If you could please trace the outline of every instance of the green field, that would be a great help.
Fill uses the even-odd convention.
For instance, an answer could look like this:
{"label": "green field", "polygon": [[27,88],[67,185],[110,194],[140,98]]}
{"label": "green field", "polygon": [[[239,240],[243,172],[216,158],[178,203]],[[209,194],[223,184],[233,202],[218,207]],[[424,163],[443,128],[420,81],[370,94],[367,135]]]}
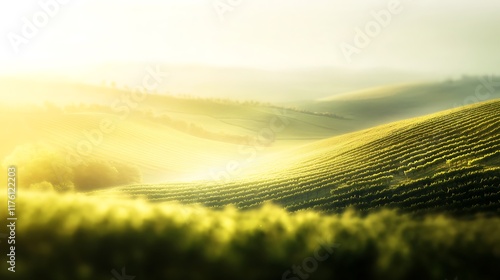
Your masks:
{"label": "green field", "polygon": [[[122,273],[144,279],[498,279],[497,261],[500,257],[500,129],[500,100],[495,99],[449,110],[439,109],[446,104],[453,106],[473,85],[472,81],[460,81],[458,95],[443,95],[441,103],[413,104],[411,98],[423,98],[422,89],[440,93],[444,84],[397,86],[347,94],[317,102],[329,110],[308,106],[292,108],[257,102],[191,98],[150,94],[144,102],[125,104],[120,97],[132,94],[126,90],[60,84],[57,88],[48,83],[45,93],[41,84],[9,82],[20,94],[1,104],[0,123],[6,132],[0,151],[3,169],[17,165],[18,191],[17,198],[16,279],[115,279]],[[31,103],[30,94],[41,94],[46,99]],[[365,110],[368,103],[373,104],[373,111]],[[5,220],[7,212],[0,212],[0,219]],[[414,104],[413,112],[403,105]],[[6,269],[0,275],[12,277]],[[82,154],[81,147],[90,149]]]}
{"label": "green field", "polygon": [[153,201],[179,201],[183,203],[200,203],[213,208],[232,204],[240,209],[258,206],[267,201],[278,204],[291,211],[307,209],[338,213],[350,206],[364,212],[386,207],[421,213],[446,213],[462,215],[480,213],[498,214],[500,198],[500,148],[500,129],[499,124],[500,101],[491,101],[480,104],[390,124],[305,145],[280,154],[259,168],[264,171],[241,180],[227,180],[222,174],[219,180],[193,183],[125,186],[97,192],[98,195],[115,196],[144,197]]}
{"label": "green field", "polygon": [[111,133],[103,133],[97,144],[91,143],[90,152],[78,156],[83,160],[90,158],[118,161],[140,168],[145,183],[211,178],[210,167],[224,167],[229,160],[245,160],[248,156],[245,147],[258,147],[260,157],[295,146],[337,135],[351,129],[349,121],[335,115],[296,110],[262,103],[250,103],[213,99],[202,99],[168,96],[149,93],[143,101],[137,102],[132,101],[132,92],[121,89],[107,89],[93,86],[35,81],[31,82],[9,79],[1,83],[0,89],[17,93],[2,102],[0,116],[0,124],[11,134],[3,141],[0,151],[0,158],[8,156],[17,148],[23,149],[23,145],[38,144],[61,153],[63,157],[76,153],[79,144],[98,138],[101,121],[108,120],[115,128]]}
{"label": "green field", "polygon": [[500,280],[500,0],[469,1],[365,1],[117,0],[97,1],[39,0],[35,1],[3,1],[0,9],[0,181],[0,280],[424,280]]}

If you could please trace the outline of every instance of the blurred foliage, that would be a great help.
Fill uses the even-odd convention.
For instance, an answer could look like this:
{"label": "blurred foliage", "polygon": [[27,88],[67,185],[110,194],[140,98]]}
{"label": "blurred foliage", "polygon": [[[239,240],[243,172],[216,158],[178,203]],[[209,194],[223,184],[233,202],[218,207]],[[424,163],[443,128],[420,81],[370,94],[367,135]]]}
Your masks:
{"label": "blurred foliage", "polygon": [[[125,200],[90,197],[84,195],[45,193],[19,190],[17,202],[16,274],[4,269],[0,271],[1,279],[72,279],[113,279],[112,269],[121,272],[122,268],[137,279],[303,279],[295,274],[283,274],[294,266],[302,266],[320,250],[323,255],[331,249],[327,259],[317,262],[317,269],[304,272],[308,279],[455,279],[499,279],[498,261],[500,257],[500,218],[477,217],[473,219],[460,220],[442,216],[428,216],[418,219],[386,210],[362,217],[351,211],[338,215],[324,215],[309,211],[302,211],[292,214],[270,204],[258,209],[241,212],[229,206],[219,211],[199,206],[185,206],[174,204],[155,204],[139,200]],[[5,196],[1,196],[0,205],[6,205]],[[6,213],[1,211],[0,219],[5,220]],[[333,244],[341,245],[333,249]]]}
{"label": "blurred foliage", "polygon": [[47,191],[54,190],[59,192],[74,191],[87,191],[102,188],[126,184],[139,183],[142,181],[142,176],[140,171],[137,167],[122,163],[105,160],[89,156],[84,158],[84,160],[75,162],[68,160],[68,155],[58,150],[42,144],[26,144],[19,146],[9,155],[3,160],[3,167],[5,168],[9,165],[14,165],[18,166],[18,172],[23,175],[18,177],[18,185],[27,187],[29,189],[43,190]]}

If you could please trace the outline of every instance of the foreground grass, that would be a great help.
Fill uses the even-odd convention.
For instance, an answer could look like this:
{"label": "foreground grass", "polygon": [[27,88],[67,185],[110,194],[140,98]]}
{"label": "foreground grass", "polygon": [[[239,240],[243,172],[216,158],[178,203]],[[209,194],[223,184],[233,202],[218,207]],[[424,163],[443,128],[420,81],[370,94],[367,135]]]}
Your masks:
{"label": "foreground grass", "polygon": [[[122,270],[137,279],[388,279],[499,279],[500,273],[497,267],[500,256],[500,218],[476,218],[472,220],[460,220],[439,216],[428,216],[419,220],[390,211],[382,211],[361,218],[352,212],[329,216],[307,211],[291,214],[272,205],[266,205],[260,209],[242,212],[229,207],[219,211],[194,206],[189,207],[173,204],[153,204],[137,200],[109,200],[93,197],[22,192],[17,197],[16,273],[9,272],[4,261],[0,273],[1,279],[117,279],[112,270],[121,274]],[[2,257],[5,261],[6,242],[1,242]],[[7,214],[1,211],[0,218],[4,222]],[[5,195],[1,197],[0,204],[6,205]]]}

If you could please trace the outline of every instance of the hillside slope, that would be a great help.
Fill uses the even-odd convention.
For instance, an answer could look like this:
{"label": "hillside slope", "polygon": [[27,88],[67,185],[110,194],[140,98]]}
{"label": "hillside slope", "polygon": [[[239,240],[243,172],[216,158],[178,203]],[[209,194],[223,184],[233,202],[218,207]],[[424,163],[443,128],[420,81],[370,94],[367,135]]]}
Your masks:
{"label": "hillside slope", "polygon": [[[294,146],[325,138],[338,133],[334,128],[340,126],[335,124],[344,121],[340,119],[269,107],[232,104],[220,104],[208,101],[186,100],[176,100],[183,105],[177,107],[180,112],[171,112],[166,102],[162,112],[139,108],[128,111],[115,112],[111,106],[79,105],[63,109],[52,105],[48,107],[36,107],[20,105],[12,107],[0,105],[0,119],[2,143],[0,147],[0,161],[11,155],[14,151],[27,145],[42,144],[53,148],[67,157],[78,158],[84,161],[88,158],[97,158],[107,161],[115,161],[138,166],[143,174],[144,182],[159,182],[210,178],[210,169],[214,167],[224,167],[229,160],[247,161],[252,153],[258,149],[260,157]],[[102,121],[112,127],[109,132],[101,127]],[[158,108],[163,103],[157,102]]]}
{"label": "hillside slope", "polygon": [[0,91],[4,93],[0,105],[12,108],[17,105],[35,104],[40,105],[47,103],[62,107],[67,106],[98,106],[111,108],[111,113],[122,116],[125,111],[149,111],[155,114],[167,114],[173,118],[197,124],[211,130],[222,131],[229,133],[255,133],[264,128],[269,127],[269,119],[277,115],[289,114],[290,121],[287,125],[287,129],[280,133],[279,138],[323,138],[341,134],[352,128],[352,123],[340,116],[333,114],[319,114],[314,112],[280,107],[254,101],[237,101],[226,99],[206,98],[206,99],[182,96],[176,96],[151,92],[137,97],[131,89],[96,86],[59,81],[60,82],[45,81],[17,78],[10,78],[0,77]]}
{"label": "hillside slope", "polygon": [[295,104],[299,108],[313,111],[334,112],[350,119],[359,128],[365,128],[409,118],[421,116],[492,99],[500,98],[500,92],[498,88],[500,77],[464,77],[459,80],[451,80],[444,82],[399,84],[379,87],[367,88],[363,90],[347,92],[312,101],[307,101]]}
{"label": "hillside slope", "polygon": [[500,209],[500,108],[500,99],[427,116],[394,123],[317,142],[280,154],[280,158],[261,167],[260,172],[241,180],[200,181],[195,183],[125,186],[94,194],[109,196],[141,196],[156,201],[180,201],[184,203],[200,203],[214,207],[233,204],[239,208],[255,207],[269,200],[282,205],[289,210],[313,209],[328,212],[342,212],[347,207],[354,207],[362,211],[374,210],[383,207],[397,208],[414,213],[443,212],[458,214],[487,213],[497,213]]}

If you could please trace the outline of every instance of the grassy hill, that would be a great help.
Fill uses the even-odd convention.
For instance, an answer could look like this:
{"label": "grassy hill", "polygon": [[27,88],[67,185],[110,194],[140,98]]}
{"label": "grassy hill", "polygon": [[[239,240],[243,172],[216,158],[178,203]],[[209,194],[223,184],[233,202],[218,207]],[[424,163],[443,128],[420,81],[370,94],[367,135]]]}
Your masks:
{"label": "grassy hill", "polygon": [[460,215],[479,213],[497,213],[500,209],[500,129],[498,125],[500,118],[500,100],[495,100],[418,118],[398,122],[320,141],[285,152],[259,168],[259,172],[240,180],[229,180],[201,181],[193,183],[125,186],[95,193],[99,195],[145,197],[153,201],[178,201],[189,204],[199,203],[212,207],[219,207],[230,204],[242,209],[258,206],[269,200],[291,211],[307,209],[320,210],[326,212],[342,212],[348,207],[353,207],[363,212],[375,210],[384,207],[395,208],[414,213],[444,212]]}
{"label": "grassy hill", "polygon": [[[66,83],[34,82],[29,83],[19,80],[2,81],[0,88],[16,94],[7,94],[0,104],[0,123],[4,129],[2,135],[4,139],[0,148],[0,158],[4,159],[17,149],[27,145],[40,145],[56,151],[66,158],[75,154],[81,159],[92,158],[121,162],[139,167],[145,183],[211,178],[211,168],[224,168],[229,160],[246,161],[250,153],[258,152],[260,157],[294,146],[340,134],[349,129],[349,122],[338,116],[289,109],[252,102],[235,102],[224,100],[188,98],[151,94],[142,102],[122,101],[130,96],[130,91]],[[99,132],[103,120],[115,128],[109,133]],[[86,152],[79,153],[79,147]]]}
{"label": "grassy hill", "polygon": [[[114,102],[128,92],[118,89],[84,88],[73,96],[61,84],[62,90],[47,89],[47,104],[28,105],[30,90],[1,103],[0,123],[4,129],[0,149],[3,166],[17,165],[18,192],[16,199],[16,273],[0,270],[1,279],[117,279],[123,274],[142,279],[419,279],[499,279],[497,261],[500,257],[500,153],[500,100],[494,100],[333,137],[365,125],[363,120],[289,109],[260,104],[154,95],[125,114],[112,109]],[[72,168],[66,165],[67,156],[75,152],[82,141],[95,142],[85,162]],[[74,183],[79,194],[29,191],[32,182],[40,189],[59,182]],[[105,119],[117,126],[97,141],[95,131]],[[274,137],[270,143],[257,143],[262,129],[273,129]],[[135,169],[125,164],[137,167],[146,181],[170,182],[159,184],[129,184],[139,177]],[[6,229],[0,231],[0,247],[10,251],[4,244]],[[88,94],[88,99],[74,105],[76,96]],[[250,142],[239,143],[230,140],[249,136]],[[121,187],[96,191],[86,190],[107,187],[111,184]],[[399,94],[383,91],[380,96],[390,95],[397,100]],[[0,196],[0,204],[7,205],[7,196]],[[8,212],[2,211],[0,219],[6,220]],[[29,84],[25,87],[41,88],[40,84]],[[402,117],[404,112],[394,109],[393,113]],[[370,112],[360,112],[368,119]],[[3,172],[0,179],[7,181]]]}
{"label": "grassy hill", "polygon": [[396,84],[370,88],[333,95],[312,101],[306,101],[293,104],[297,107],[312,111],[333,112],[350,119],[357,129],[362,128],[367,128],[394,121],[430,114],[453,108],[464,106],[479,102],[500,98],[500,93],[497,89],[499,77],[488,77],[466,77],[456,80],[449,80],[445,82],[419,83]]}

